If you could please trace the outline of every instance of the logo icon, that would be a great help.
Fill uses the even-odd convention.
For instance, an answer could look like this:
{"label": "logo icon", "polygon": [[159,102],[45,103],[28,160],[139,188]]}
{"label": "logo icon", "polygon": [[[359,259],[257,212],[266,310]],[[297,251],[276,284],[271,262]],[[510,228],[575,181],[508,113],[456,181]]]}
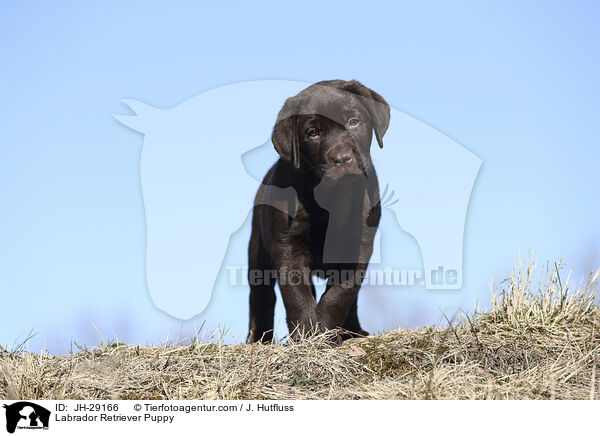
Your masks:
{"label": "logo icon", "polygon": [[7,405],[2,405],[6,410],[6,428],[9,433],[14,433],[16,429],[48,429],[51,412],[43,407],[31,402],[22,401]]}

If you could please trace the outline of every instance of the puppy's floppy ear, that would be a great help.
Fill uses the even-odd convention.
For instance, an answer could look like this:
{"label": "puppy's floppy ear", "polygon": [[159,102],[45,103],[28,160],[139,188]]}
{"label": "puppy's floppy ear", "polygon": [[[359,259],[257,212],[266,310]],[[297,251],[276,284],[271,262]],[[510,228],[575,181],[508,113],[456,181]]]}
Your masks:
{"label": "puppy's floppy ear", "polygon": [[381,95],[366,87],[356,80],[351,80],[353,81],[346,82],[341,89],[347,91],[354,93],[363,98],[360,99],[369,113],[377,141],[380,147],[383,148],[383,142],[382,138],[388,128],[390,120],[390,107]]}
{"label": "puppy's floppy ear", "polygon": [[277,121],[273,130],[272,137],[272,141],[276,150],[284,159],[292,164],[295,169],[300,169],[300,164],[299,141],[297,124],[298,120],[297,115],[291,115]]}

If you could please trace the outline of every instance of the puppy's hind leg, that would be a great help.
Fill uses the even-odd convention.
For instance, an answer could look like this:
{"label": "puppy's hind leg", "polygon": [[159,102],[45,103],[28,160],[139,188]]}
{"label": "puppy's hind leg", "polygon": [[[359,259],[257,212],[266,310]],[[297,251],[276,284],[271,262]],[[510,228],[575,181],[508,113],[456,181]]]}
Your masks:
{"label": "puppy's hind leg", "polygon": [[266,261],[266,254],[260,242],[258,232],[253,229],[249,249],[249,266],[248,277],[250,288],[249,307],[250,305],[248,342],[254,342],[258,341],[267,342],[272,342],[273,338],[274,315],[276,300],[276,296],[274,288],[276,280],[275,277],[270,275],[269,267]]}
{"label": "puppy's hind leg", "polygon": [[274,314],[276,299],[274,285],[250,285],[250,316],[248,342],[255,342],[259,341],[266,342],[272,342],[273,338]]}

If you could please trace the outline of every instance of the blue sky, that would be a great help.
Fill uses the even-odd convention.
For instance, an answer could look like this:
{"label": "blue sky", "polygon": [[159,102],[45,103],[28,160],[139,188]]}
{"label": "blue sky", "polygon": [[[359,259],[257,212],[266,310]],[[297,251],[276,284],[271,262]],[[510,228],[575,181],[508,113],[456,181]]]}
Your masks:
{"label": "blue sky", "polygon": [[[472,308],[476,300],[487,302],[491,277],[499,281],[509,273],[516,257],[534,250],[541,262],[563,259],[580,275],[600,266],[598,178],[600,159],[599,97],[600,7],[596,2],[506,2],[323,3],[265,4],[234,2],[204,6],[190,2],[106,2],[95,4],[4,2],[0,8],[0,256],[0,293],[4,305],[0,342],[12,346],[30,330],[37,332],[29,347],[38,351],[45,344],[53,353],[68,350],[71,339],[90,345],[98,342],[94,323],[105,338],[151,344],[193,329],[193,322],[183,324],[153,307],[148,295],[145,278],[145,225],[139,165],[143,136],[119,124],[111,115],[128,111],[119,101],[128,96],[162,108],[171,107],[211,88],[240,81],[278,79],[312,82],[331,78],[357,79],[381,93],[391,105],[451,137],[484,160],[471,199],[464,240],[464,287],[450,296],[425,290],[407,290],[401,296],[380,292],[381,304],[361,305],[363,324],[372,331],[437,322],[441,308]],[[246,319],[227,325],[238,340],[244,336]],[[239,291],[230,298],[246,302],[247,294]]]}

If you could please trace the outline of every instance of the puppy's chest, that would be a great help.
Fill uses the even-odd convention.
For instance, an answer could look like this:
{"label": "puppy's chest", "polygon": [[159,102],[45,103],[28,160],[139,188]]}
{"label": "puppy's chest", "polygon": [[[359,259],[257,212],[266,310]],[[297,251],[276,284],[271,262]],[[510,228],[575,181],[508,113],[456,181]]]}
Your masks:
{"label": "puppy's chest", "polygon": [[329,205],[329,209],[325,209],[317,205],[310,207],[302,206],[298,211],[296,223],[296,229],[309,248],[316,260],[322,255],[326,241],[330,242],[342,237],[348,244],[359,246],[361,242],[361,238],[366,221],[362,199],[357,200],[346,198]]}

